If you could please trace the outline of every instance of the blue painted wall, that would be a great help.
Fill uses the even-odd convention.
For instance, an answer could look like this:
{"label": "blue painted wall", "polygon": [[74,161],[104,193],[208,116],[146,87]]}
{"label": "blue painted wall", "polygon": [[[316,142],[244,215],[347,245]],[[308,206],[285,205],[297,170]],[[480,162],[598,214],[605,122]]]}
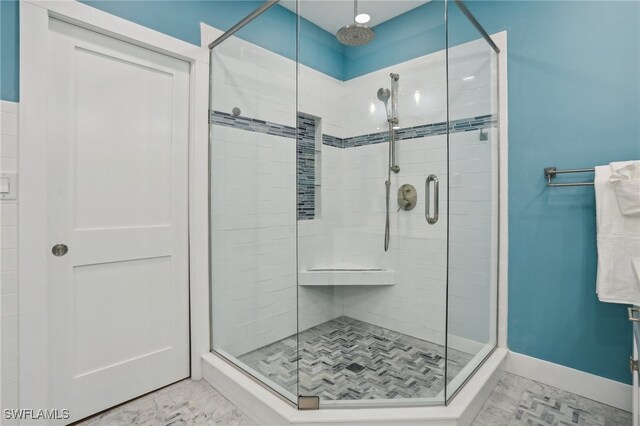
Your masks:
{"label": "blue painted wall", "polygon": [[0,99],[15,102],[19,101],[19,47],[18,43],[19,33],[19,25],[18,4],[17,0],[0,0]]}
{"label": "blue painted wall", "polygon": [[[104,11],[196,45],[200,45],[200,23],[203,22],[223,30],[228,29],[263,3],[262,1],[162,1],[80,0],[84,3]],[[296,60],[296,15],[278,4],[258,18],[249,26],[237,33],[239,37],[291,59]],[[344,72],[344,47],[333,36],[305,19],[301,20],[300,55],[301,63],[338,79],[342,79]],[[19,76],[18,67],[19,17],[17,0],[0,0],[1,26],[1,37],[0,100],[18,101]]]}
{"label": "blue painted wall", "polygon": [[346,80],[360,76],[382,68],[445,49],[446,48],[445,5],[444,1],[438,0],[433,1],[374,27],[376,35],[373,41],[367,45],[356,47],[345,47],[345,53],[346,61],[344,69],[344,79]]}
{"label": "blue painted wall", "polygon": [[469,8],[489,33],[508,30],[509,139],[509,346],[514,351],[623,382],[629,382],[628,357],[631,353],[631,328],[623,306],[600,303],[595,295],[596,251],[594,196],[592,188],[545,188],[542,171],[545,166],[555,166],[559,168],[590,167],[617,160],[640,159],[640,3],[605,1],[570,2],[566,1],[502,2],[469,2]]}
{"label": "blue painted wall", "polygon": [[[519,1],[471,1],[467,5],[490,34],[507,29],[509,48],[509,219],[510,233],[509,264],[509,343],[511,350],[623,382],[629,382],[627,358],[631,351],[631,329],[622,306],[599,303],[595,295],[596,250],[593,188],[545,188],[542,173],[543,166],[588,167],[616,160],[640,158],[640,2],[591,1],[577,2]],[[301,55],[305,64],[343,80],[444,48],[443,3],[434,1],[408,14],[376,27],[377,41],[359,51],[337,45],[333,36],[310,24],[303,24]],[[228,28],[260,2],[156,2],[152,8],[149,2],[98,2],[91,5],[198,45],[200,20],[220,28]],[[17,10],[14,2],[1,1],[2,65],[0,98],[17,101]],[[275,9],[256,23],[255,31],[240,34],[243,38],[293,58],[292,19],[285,10]],[[478,37],[455,9],[451,11],[451,39],[454,44]],[[267,28],[281,28],[280,33],[265,32]]]}
{"label": "blue painted wall", "polygon": [[[101,0],[80,0],[89,5],[196,45],[200,45],[200,21],[225,31],[261,5],[263,1],[126,1]],[[296,60],[296,15],[283,7],[276,5],[237,33],[238,37],[291,59]],[[343,46],[330,34],[303,18],[301,22],[300,53],[300,62],[310,67],[337,78],[341,78],[343,74]]]}

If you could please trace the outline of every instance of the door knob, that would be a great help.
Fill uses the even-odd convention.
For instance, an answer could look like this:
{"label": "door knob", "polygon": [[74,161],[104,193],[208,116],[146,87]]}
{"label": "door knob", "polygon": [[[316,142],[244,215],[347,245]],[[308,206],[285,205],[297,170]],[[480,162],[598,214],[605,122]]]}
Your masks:
{"label": "door knob", "polygon": [[63,244],[57,244],[52,247],[52,251],[53,255],[60,257],[65,255],[68,251],[68,249],[67,245]]}

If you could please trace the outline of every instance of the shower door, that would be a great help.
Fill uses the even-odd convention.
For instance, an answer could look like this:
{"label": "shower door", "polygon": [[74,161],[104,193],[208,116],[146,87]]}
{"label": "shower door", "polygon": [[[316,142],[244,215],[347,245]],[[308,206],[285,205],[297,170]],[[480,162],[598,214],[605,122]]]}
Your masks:
{"label": "shower door", "polygon": [[[211,334],[212,350],[290,402],[297,401],[296,226],[296,22],[293,13],[283,26],[278,16],[279,11],[273,8],[249,23],[234,35],[211,49],[210,144],[210,170]],[[282,56],[261,47],[262,35],[274,30],[274,19],[278,22]],[[238,2],[247,4],[245,13],[251,12],[254,2]]]}
{"label": "shower door", "polygon": [[[498,54],[483,36],[472,17],[473,2],[468,3],[470,10],[463,4],[448,2],[448,46],[449,174],[449,246],[447,306],[447,402],[451,399],[464,383],[494,349],[497,343],[497,317],[499,218],[499,154],[498,109]],[[465,353],[469,361],[461,364],[456,363],[455,353]]]}
{"label": "shower door", "polygon": [[[299,403],[324,407],[444,404],[446,370],[447,189],[447,122],[445,18],[445,2],[433,1],[374,26],[375,39],[366,45],[346,46],[328,38],[325,45],[343,53],[345,68],[337,79],[303,65],[298,68],[298,259],[299,395],[304,398]],[[307,19],[314,21],[313,9],[300,2],[299,58],[302,62],[314,53],[311,41],[317,29]],[[395,157],[399,172],[389,171],[390,119],[396,142]],[[335,2],[337,12],[344,3],[345,16],[336,16],[336,22],[350,22],[353,2]],[[389,246],[385,251],[385,228],[387,212],[386,181],[389,185]],[[378,6],[394,8],[403,1],[381,1]],[[458,365],[468,360],[462,354],[455,353]],[[394,93],[398,96],[391,112]],[[397,74],[397,82],[392,80],[391,74]]]}

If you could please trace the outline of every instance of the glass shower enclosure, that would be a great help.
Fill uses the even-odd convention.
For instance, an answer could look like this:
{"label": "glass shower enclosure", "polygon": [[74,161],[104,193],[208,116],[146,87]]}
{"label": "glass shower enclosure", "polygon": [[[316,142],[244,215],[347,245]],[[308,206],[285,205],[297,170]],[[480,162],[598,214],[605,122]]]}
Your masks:
{"label": "glass shower enclosure", "polygon": [[385,15],[368,24],[354,24],[357,5],[350,1],[331,2],[335,22],[330,25],[319,1],[267,2],[210,46],[210,222],[211,350],[293,405],[304,408],[447,404],[496,346],[499,227],[498,49],[461,1],[386,1]]}

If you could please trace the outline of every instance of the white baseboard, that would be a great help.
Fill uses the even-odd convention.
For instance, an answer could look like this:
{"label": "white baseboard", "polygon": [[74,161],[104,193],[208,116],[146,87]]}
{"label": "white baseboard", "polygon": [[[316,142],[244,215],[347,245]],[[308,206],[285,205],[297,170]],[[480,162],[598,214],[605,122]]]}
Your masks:
{"label": "white baseboard", "polygon": [[574,369],[510,351],[502,367],[508,372],[576,394],[629,412],[632,408],[632,387],[626,384]]}

